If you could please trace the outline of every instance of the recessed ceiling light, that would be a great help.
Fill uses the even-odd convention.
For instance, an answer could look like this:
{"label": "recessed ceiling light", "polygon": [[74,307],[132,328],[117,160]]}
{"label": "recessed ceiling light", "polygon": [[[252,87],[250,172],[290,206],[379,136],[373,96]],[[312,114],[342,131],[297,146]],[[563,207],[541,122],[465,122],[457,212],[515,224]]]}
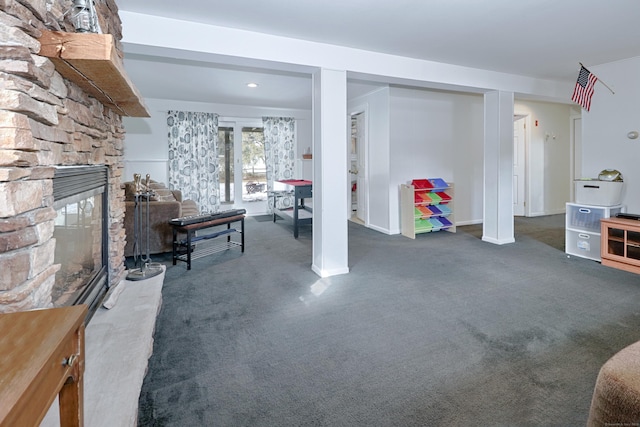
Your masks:
{"label": "recessed ceiling light", "polygon": [[247,87],[251,88],[255,88],[259,86],[258,85],[257,83],[249,83],[248,82]]}

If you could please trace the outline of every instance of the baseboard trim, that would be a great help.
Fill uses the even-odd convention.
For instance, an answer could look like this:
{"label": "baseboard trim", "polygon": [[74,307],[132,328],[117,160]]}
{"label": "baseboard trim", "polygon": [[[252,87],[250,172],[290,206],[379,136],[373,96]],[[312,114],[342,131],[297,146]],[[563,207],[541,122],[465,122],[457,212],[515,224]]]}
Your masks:
{"label": "baseboard trim", "polygon": [[482,241],[498,245],[510,244],[515,242],[515,238],[505,239],[496,239],[483,236]]}
{"label": "baseboard trim", "polygon": [[312,268],[312,269],[316,274],[322,278],[349,273],[349,267],[334,269],[333,270],[327,269],[322,269],[317,266],[313,263]]}

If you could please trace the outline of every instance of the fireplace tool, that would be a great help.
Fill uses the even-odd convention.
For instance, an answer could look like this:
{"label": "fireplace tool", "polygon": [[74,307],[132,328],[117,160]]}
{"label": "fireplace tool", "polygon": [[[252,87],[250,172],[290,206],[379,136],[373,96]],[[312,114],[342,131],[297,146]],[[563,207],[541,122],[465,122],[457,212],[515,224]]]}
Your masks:
{"label": "fireplace tool", "polygon": [[[134,202],[134,242],[133,255],[135,268],[128,273],[126,279],[134,281],[147,279],[155,276],[159,274],[163,271],[161,264],[152,262],[150,256],[150,210],[149,201],[154,192],[149,188],[150,179],[150,175],[146,174],[146,181],[143,189],[141,186],[141,174],[134,174],[134,183],[135,187]],[[144,237],[146,253],[144,258],[142,254],[143,239]],[[144,214],[146,214],[146,220],[143,221]],[[144,203],[145,209],[141,209]],[[144,233],[143,230],[143,222],[144,224]]]}

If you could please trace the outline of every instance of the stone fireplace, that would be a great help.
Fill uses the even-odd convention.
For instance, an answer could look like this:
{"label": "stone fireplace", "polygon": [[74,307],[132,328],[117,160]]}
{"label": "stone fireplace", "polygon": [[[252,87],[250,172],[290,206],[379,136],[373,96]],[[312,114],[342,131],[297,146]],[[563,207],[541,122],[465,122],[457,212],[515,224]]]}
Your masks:
{"label": "stone fireplace", "polygon": [[[44,29],[74,32],[67,13],[72,5],[71,0],[0,0],[0,33],[4,43],[0,47],[0,272],[0,313],[78,303],[89,303],[88,299],[99,299],[99,293],[80,289],[89,282],[97,282],[96,288],[103,292],[124,278],[124,194],[122,188],[124,131],[121,116],[73,82],[63,77],[49,58],[40,55],[40,38]],[[96,0],[103,33],[113,34],[120,54],[121,23],[114,0]],[[89,176],[98,170],[104,181],[99,186],[60,196],[60,179],[71,169],[90,173],[79,179],[80,183],[87,183],[96,177]]]}

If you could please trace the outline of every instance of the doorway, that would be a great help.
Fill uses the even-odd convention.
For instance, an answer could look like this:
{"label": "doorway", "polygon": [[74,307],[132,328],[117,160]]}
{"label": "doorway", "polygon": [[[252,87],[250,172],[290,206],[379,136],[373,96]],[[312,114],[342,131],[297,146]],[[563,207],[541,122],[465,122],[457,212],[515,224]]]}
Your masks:
{"label": "doorway", "polygon": [[238,120],[233,122],[229,121],[220,122],[218,128],[218,156],[221,209],[244,208],[249,215],[264,214],[268,211],[267,200],[266,169],[263,128],[261,121]]}
{"label": "doorway", "polygon": [[515,114],[513,126],[514,130],[513,141],[514,145],[513,150],[513,216],[526,216],[527,185],[526,178],[526,163],[527,141],[526,129],[527,115]]}
{"label": "doorway", "polygon": [[570,117],[571,122],[570,137],[570,170],[571,168],[570,177],[570,200],[575,201],[575,188],[574,181],[583,178],[582,173],[582,132],[581,115],[575,115],[575,114]]}
{"label": "doorway", "polygon": [[366,142],[366,116],[364,110],[350,115],[350,149],[349,156],[350,200],[349,204],[350,210],[350,219],[361,224],[366,224],[366,205],[365,201],[366,193],[366,160],[365,152]]}

